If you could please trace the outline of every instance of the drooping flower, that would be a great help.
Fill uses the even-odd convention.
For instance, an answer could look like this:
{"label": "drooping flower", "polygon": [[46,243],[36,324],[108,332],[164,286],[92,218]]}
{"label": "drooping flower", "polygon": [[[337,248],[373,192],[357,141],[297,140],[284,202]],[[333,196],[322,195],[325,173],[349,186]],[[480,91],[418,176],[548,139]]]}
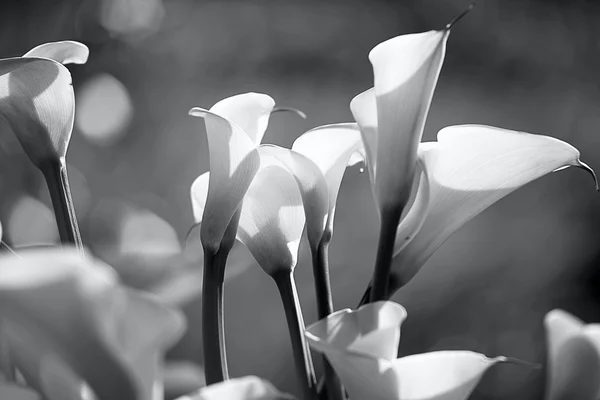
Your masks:
{"label": "drooping flower", "polygon": [[392,277],[389,295],[412,278],[444,241],[468,221],[502,198],[520,187],[549,173],[571,166],[581,167],[594,174],[590,168],[579,160],[580,152],[568,143],[548,136],[538,135],[481,125],[461,125],[444,128],[439,132],[437,142],[421,143],[419,156],[427,177],[413,195],[415,200],[398,227],[395,248],[395,257],[392,268]]}
{"label": "drooping flower", "polygon": [[45,249],[19,252],[21,257],[6,255],[0,257],[0,338],[12,364],[22,373],[28,384],[49,399],[79,399],[84,391],[92,389],[99,400],[112,399],[162,400],[161,366],[163,352],[180,337],[184,329],[184,320],[181,314],[162,305],[148,295],[119,285],[115,272],[105,264],[91,258],[83,259],[72,249]]}
{"label": "drooping flower", "polygon": [[312,348],[325,354],[338,374],[351,399],[394,400],[464,400],[468,398],[487,369],[499,362],[505,361],[504,357],[488,358],[481,354],[469,351],[437,351],[397,358],[401,324],[406,319],[406,310],[398,304],[386,301],[369,303],[354,311],[347,309],[338,311],[308,327],[306,331],[306,336]]}
{"label": "drooping flower", "polygon": [[600,374],[600,324],[586,324],[572,315],[557,308],[549,312],[545,318],[545,323],[548,345],[548,361],[545,400],[595,400],[600,398],[600,382],[598,378]]}
{"label": "drooping flower", "polygon": [[293,396],[280,392],[269,382],[255,376],[245,376],[205,387],[194,393],[179,398],[176,400],[219,400],[223,399],[232,400],[293,400]]}

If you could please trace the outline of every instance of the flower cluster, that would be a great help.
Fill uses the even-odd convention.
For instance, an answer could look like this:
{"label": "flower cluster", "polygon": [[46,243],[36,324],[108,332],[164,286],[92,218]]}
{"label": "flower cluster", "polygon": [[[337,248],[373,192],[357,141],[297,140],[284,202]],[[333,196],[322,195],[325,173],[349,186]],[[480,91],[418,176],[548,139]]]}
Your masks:
{"label": "flower cluster", "polygon": [[[196,107],[188,113],[203,122],[208,140],[211,169],[194,180],[190,192],[195,225],[200,225],[200,238],[204,253],[202,299],[203,345],[207,386],[179,400],[222,399],[292,399],[258,377],[229,379],[223,318],[223,292],[228,255],[237,240],[246,246],[260,267],[272,278],[280,294],[289,329],[297,375],[304,399],[466,400],[487,369],[500,362],[524,363],[501,355],[493,358],[470,351],[438,351],[397,358],[401,326],[407,316],[406,309],[388,299],[414,276],[442,243],[465,223],[514,190],[549,173],[573,166],[595,173],[579,159],[578,149],[552,137],[480,125],[461,125],[442,128],[434,142],[422,142],[423,129],[444,60],[448,36],[458,17],[441,30],[398,36],[377,45],[369,54],[375,85],[349,101],[354,121],[315,127],[297,138],[290,149],[261,143],[272,113],[282,110],[268,94],[245,93],[223,99],[209,109]],[[70,195],[65,158],[72,131],[75,105],[70,75],[64,64],[87,62],[88,48],[76,41],[42,44],[21,57],[0,60],[0,116],[9,124],[32,163],[45,175],[64,249],[28,249],[0,256],[0,398],[37,399],[159,400],[163,398],[163,360],[166,349],[180,338],[186,328],[182,313],[165,305],[151,295],[123,286],[110,266],[84,252]],[[333,237],[336,202],[346,167],[364,163],[380,220],[380,235],[372,278],[357,310],[335,310],[331,293],[328,247]],[[562,310],[548,312],[546,322],[549,341],[548,400],[570,399],[593,400],[600,396],[600,329],[584,324]],[[306,329],[294,279],[300,242],[305,232],[311,251],[319,320]],[[323,386],[318,383],[310,348],[324,356]]]}

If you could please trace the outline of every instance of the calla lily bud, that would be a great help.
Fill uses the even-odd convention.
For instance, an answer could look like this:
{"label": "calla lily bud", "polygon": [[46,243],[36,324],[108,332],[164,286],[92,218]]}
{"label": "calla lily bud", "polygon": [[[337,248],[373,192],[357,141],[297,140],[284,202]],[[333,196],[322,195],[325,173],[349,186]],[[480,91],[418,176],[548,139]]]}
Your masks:
{"label": "calla lily bud", "polygon": [[468,351],[439,351],[397,358],[401,324],[406,317],[406,310],[396,303],[381,301],[368,304],[354,311],[346,309],[334,313],[307,328],[306,335],[309,344],[316,350],[325,354],[338,374],[351,399],[396,400],[466,400],[474,389],[487,369],[499,362],[505,361],[504,357],[488,358],[480,354]]}
{"label": "calla lily bud", "polygon": [[255,376],[248,376],[240,378],[232,379],[227,381],[205,387],[194,393],[179,398],[176,400],[219,400],[223,399],[234,400],[291,400],[295,399],[293,396],[279,392],[271,383]]}
{"label": "calla lily bud", "polygon": [[160,373],[162,353],[183,334],[184,320],[180,314],[163,306],[149,296],[120,286],[114,271],[100,261],[82,258],[73,250],[45,249],[20,252],[21,259],[10,255],[0,256],[0,335],[5,342],[12,362],[23,374],[28,384],[50,399],[75,399],[84,390],[92,390],[99,400],[120,398],[162,400],[162,387]]}
{"label": "calla lily bud", "polygon": [[218,250],[224,234],[235,213],[239,207],[246,192],[260,165],[260,160],[256,148],[259,144],[267,127],[269,117],[275,104],[272,98],[263,94],[247,93],[225,99],[217,103],[209,110],[194,108],[190,111],[190,115],[204,118],[206,126],[210,158],[210,181],[205,213],[201,230],[201,239],[204,247],[215,254]]}
{"label": "calla lily bud", "polygon": [[545,318],[545,322],[548,344],[548,362],[545,400],[565,400],[569,399],[588,400],[598,399],[600,395],[600,383],[598,379],[600,372],[600,324],[585,324],[580,320],[567,312],[557,309],[549,312]]}
{"label": "calla lily bud", "polygon": [[[393,280],[402,285],[409,281],[446,239],[468,221],[502,198],[522,186],[551,172],[573,166],[585,169],[595,176],[590,168],[579,160],[580,152],[569,144],[555,138],[481,125],[461,125],[444,128],[439,132],[437,142],[421,143],[419,156],[423,167],[427,174],[427,181],[417,187],[420,194],[414,195],[420,198],[409,210],[398,226],[392,272]],[[392,287],[389,296],[398,288]]]}

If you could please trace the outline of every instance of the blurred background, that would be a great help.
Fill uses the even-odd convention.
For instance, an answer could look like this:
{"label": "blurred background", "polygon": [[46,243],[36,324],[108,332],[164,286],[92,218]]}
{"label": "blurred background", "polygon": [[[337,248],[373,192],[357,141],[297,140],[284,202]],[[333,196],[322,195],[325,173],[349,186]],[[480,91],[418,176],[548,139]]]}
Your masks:
{"label": "blurred background", "polygon": [[[352,120],[348,105],[354,95],[372,86],[372,72],[366,54],[381,41],[400,34],[441,28],[468,5],[468,0],[330,1],[54,0],[3,0],[0,5],[0,56],[19,56],[42,42],[70,39],[84,42],[92,51],[87,65],[71,67],[78,109],[68,159],[72,190],[84,242],[94,254],[114,266],[128,285],[153,291],[168,301],[182,306],[189,320],[188,334],[169,353],[170,359],[202,363],[200,318],[201,250],[197,230],[185,239],[192,222],[188,187],[210,165],[203,122],[186,114],[194,105],[208,108],[224,97],[248,91],[268,92],[281,106],[297,107],[308,114],[306,121],[285,112],[273,115],[264,142],[290,146],[297,136],[318,125]],[[393,298],[407,308],[409,317],[403,328],[401,355],[444,349],[464,349],[544,363],[546,354],[543,314],[560,306],[589,322],[600,321],[600,198],[586,172],[569,169],[545,177],[510,195],[467,224],[442,246],[415,279]],[[600,42],[597,32],[600,4],[590,1],[481,1],[453,30],[423,139],[434,140],[439,129],[450,124],[478,123],[555,136],[580,148],[583,160],[600,171],[600,77]],[[252,374],[267,378],[284,391],[297,393],[285,318],[274,285],[242,247],[232,255],[226,289],[226,325],[231,376]],[[336,308],[354,307],[366,286],[374,260],[378,221],[367,178],[357,167],[348,169],[339,197],[334,238],[330,254]],[[0,215],[6,241],[14,247],[59,241],[43,176],[30,164],[6,123],[0,124]],[[541,399],[546,371],[500,364],[489,372],[471,399]],[[296,275],[307,325],[316,319],[309,252],[303,243]]]}

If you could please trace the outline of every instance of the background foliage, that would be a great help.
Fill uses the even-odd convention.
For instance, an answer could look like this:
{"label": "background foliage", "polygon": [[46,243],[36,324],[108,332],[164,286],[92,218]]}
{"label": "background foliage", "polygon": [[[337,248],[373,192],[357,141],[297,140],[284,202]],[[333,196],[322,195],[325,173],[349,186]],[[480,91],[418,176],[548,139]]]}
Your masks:
{"label": "background foliage", "polygon": [[[184,250],[183,240],[192,220],[188,189],[194,178],[209,168],[204,126],[186,113],[193,106],[209,107],[224,97],[248,91],[268,92],[281,105],[296,107],[308,113],[307,121],[286,114],[275,114],[263,142],[289,146],[297,136],[315,125],[351,120],[348,101],[373,83],[367,52],[378,42],[399,34],[440,28],[468,4],[459,0],[360,1],[297,1],[85,0],[3,0],[0,6],[0,55],[17,57],[41,42],[65,39],[81,40],[91,48],[89,63],[71,68],[78,106],[76,127],[68,157],[74,199],[85,245],[120,271],[126,283],[138,287],[153,287],[172,271],[199,265],[199,241],[196,234]],[[437,349],[468,349],[494,356],[500,354],[540,362],[546,359],[542,317],[550,308],[562,307],[588,321],[600,321],[598,261],[600,257],[600,201],[585,173],[571,169],[550,175],[507,197],[465,226],[440,249],[418,276],[393,299],[405,305],[410,315],[403,328],[402,355]],[[582,151],[582,159],[600,171],[600,94],[597,83],[600,64],[600,41],[594,33],[600,7],[592,1],[513,1],[485,0],[454,29],[425,132],[425,140],[433,140],[439,129],[450,124],[479,123],[550,135],[568,141]],[[283,391],[297,392],[292,372],[291,353],[283,312],[274,286],[243,249],[230,266],[226,308],[231,376],[255,374],[268,378]],[[353,167],[345,177],[338,203],[335,236],[330,250],[335,308],[355,306],[371,273],[377,237],[377,217],[366,176]],[[30,165],[6,124],[0,124],[0,214],[7,241],[15,246],[59,242],[42,175]],[[501,364],[489,373],[473,396],[477,399],[541,398],[545,372]],[[184,340],[171,351],[171,358],[201,360],[199,300],[184,307],[191,326]],[[307,324],[316,318],[308,249],[303,245],[296,274]]]}

